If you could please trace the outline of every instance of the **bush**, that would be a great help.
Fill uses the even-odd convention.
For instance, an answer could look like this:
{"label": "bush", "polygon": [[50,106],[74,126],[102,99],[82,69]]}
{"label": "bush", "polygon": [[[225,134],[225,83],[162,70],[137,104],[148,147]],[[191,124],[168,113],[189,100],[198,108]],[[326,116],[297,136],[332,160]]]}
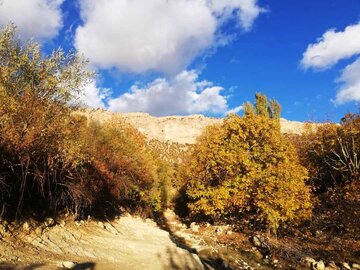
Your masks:
{"label": "bush", "polygon": [[[154,189],[156,185],[155,180],[157,176],[157,165],[154,158],[145,146],[145,137],[129,125],[119,123],[115,127],[110,123],[100,125],[94,122],[90,122],[85,133],[86,139],[85,150],[90,160],[91,170],[87,172],[86,177],[87,181],[91,181],[91,185],[94,190],[95,194],[100,190],[100,194],[109,195],[107,199],[111,198],[115,199],[114,204],[121,204],[123,205],[135,203],[147,203],[155,209],[159,209],[160,199],[160,195],[154,194],[158,191]],[[107,198],[98,198],[99,202],[103,201]]]}
{"label": "bush", "polygon": [[222,125],[209,127],[198,140],[191,158],[184,166],[184,178],[187,183],[187,194],[190,200],[188,204],[190,210],[193,215],[207,216],[217,219],[228,217],[245,217],[251,219],[257,223],[266,224],[275,231],[282,224],[296,224],[310,217],[312,208],[310,187],[305,184],[307,177],[307,170],[300,165],[295,150],[289,142],[281,136],[279,118],[273,119],[266,115],[257,115],[254,108],[247,103],[245,117],[234,115],[228,116]]}
{"label": "bush", "polygon": [[92,73],[87,71],[85,60],[74,53],[65,54],[60,50],[55,51],[48,57],[42,57],[39,45],[31,41],[25,44],[20,43],[15,37],[15,27],[11,25],[0,31],[0,204],[2,208],[1,215],[22,217],[31,214],[39,217],[51,214],[55,215],[62,210],[66,210],[78,216],[85,213],[96,213],[104,215],[117,212],[120,205],[135,209],[140,208],[150,208],[158,211],[161,207],[161,182],[165,174],[161,169],[162,163],[156,161],[160,160],[146,146],[144,137],[132,127],[122,123],[101,124],[87,120],[87,118],[76,112],[76,98],[92,77]]}
{"label": "bush", "polygon": [[349,114],[344,117],[339,125],[328,123],[320,125],[316,129],[308,128],[306,132],[300,136],[291,138],[296,147],[300,156],[302,164],[308,168],[310,178],[313,184],[320,193],[330,188],[343,185],[353,181],[359,181],[360,169],[360,116],[356,114]]}
{"label": "bush", "polygon": [[[0,147],[2,151],[0,155],[0,162],[4,185],[7,191],[2,193],[2,206],[16,207],[16,213],[20,212],[25,198],[33,198],[35,202],[39,196],[45,198],[53,209],[57,203],[53,191],[61,188],[58,184],[58,179],[66,177],[67,173],[73,169],[81,156],[74,144],[70,143],[77,132],[78,123],[71,115],[72,109],[69,105],[93,74],[85,70],[86,61],[73,53],[65,54],[60,50],[55,51],[47,58],[42,58],[39,45],[31,41],[23,45],[15,37],[15,27],[11,25],[0,31]],[[6,195],[10,197],[8,201],[4,201]]]}

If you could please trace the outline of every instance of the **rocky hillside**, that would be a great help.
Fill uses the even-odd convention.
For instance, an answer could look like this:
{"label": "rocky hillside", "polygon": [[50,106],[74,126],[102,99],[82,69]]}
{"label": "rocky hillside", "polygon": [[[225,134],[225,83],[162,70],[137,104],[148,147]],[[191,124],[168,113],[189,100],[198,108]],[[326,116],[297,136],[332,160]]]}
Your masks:
{"label": "rocky hillside", "polygon": [[[222,122],[223,118],[212,118],[201,115],[155,117],[145,113],[114,113],[104,110],[97,109],[99,110],[87,110],[80,112],[92,119],[102,122],[110,121],[114,123],[118,121],[124,121],[132,125],[145,135],[149,140],[154,139],[165,142],[167,141],[182,144],[194,144],[197,137],[201,134],[205,127]],[[289,121],[285,119],[281,119],[281,128],[283,133],[298,134],[303,132],[305,124],[301,122]]]}

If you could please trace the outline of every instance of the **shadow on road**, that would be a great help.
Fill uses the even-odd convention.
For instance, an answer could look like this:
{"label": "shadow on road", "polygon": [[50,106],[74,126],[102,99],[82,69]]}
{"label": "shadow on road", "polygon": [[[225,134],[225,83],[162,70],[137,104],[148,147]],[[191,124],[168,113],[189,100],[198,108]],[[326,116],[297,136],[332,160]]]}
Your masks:
{"label": "shadow on road", "polygon": [[[224,270],[229,268],[223,267],[223,260],[220,258],[214,258],[204,257],[197,253],[196,249],[193,248],[187,244],[185,239],[175,234],[176,230],[175,226],[172,226],[171,223],[172,221],[167,219],[164,214],[162,214],[158,223],[159,226],[165,230],[170,233],[170,239],[175,243],[177,247],[184,249],[194,254],[198,255],[203,266],[205,270],[213,270],[211,269]],[[177,262],[177,255],[170,250],[167,250],[168,254],[170,258],[170,262],[169,269],[179,269],[192,270],[194,269],[190,264],[180,267]]]}

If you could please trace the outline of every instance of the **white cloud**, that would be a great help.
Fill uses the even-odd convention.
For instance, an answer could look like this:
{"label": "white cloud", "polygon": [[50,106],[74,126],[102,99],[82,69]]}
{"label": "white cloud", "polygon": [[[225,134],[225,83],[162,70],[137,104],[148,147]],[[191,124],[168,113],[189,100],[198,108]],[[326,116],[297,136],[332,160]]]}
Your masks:
{"label": "white cloud", "polygon": [[333,29],[326,31],[316,44],[310,44],[307,49],[304,53],[301,61],[301,65],[305,68],[325,69],[330,67],[337,63],[339,60],[348,58],[352,56],[360,53],[360,23],[352,25],[345,28],[344,32],[337,32]]}
{"label": "white cloud", "polygon": [[[334,30],[329,30],[323,34],[316,44],[310,44],[307,49],[303,54],[303,57],[300,64],[305,68],[324,69],[329,68],[341,60],[349,58],[360,54],[360,23],[348,26],[341,32],[337,32]],[[354,62],[346,66],[337,82],[341,84],[338,92],[334,101],[335,104],[341,104],[352,101],[360,101],[360,57]]]}
{"label": "white cloud", "polygon": [[225,115],[232,114],[236,114],[244,109],[243,108],[240,104],[240,106],[238,106],[229,110],[228,109],[225,113]]}
{"label": "white cloud", "polygon": [[215,46],[225,40],[224,36],[219,35],[219,28],[225,20],[237,14],[239,26],[246,30],[250,29],[254,21],[263,10],[257,6],[257,0],[133,0],[80,0],[81,6],[81,15],[84,25],[79,27],[76,32],[75,46],[88,57],[95,66],[101,68],[117,68],[123,71],[142,73],[150,70],[163,72],[169,74],[176,74],[182,70],[197,56],[206,50]]}
{"label": "white cloud", "polygon": [[225,96],[221,95],[222,87],[214,86],[211,82],[205,81],[198,81],[198,74],[193,71],[183,71],[172,79],[159,78],[144,86],[135,85],[131,87],[130,91],[116,98],[108,100],[109,110],[120,112],[147,112],[153,115],[159,116],[164,115],[189,114],[210,112],[211,113],[224,113],[227,109],[227,101]]}
{"label": "white cloud", "polygon": [[346,102],[353,101],[360,101],[360,56],[355,62],[347,66],[344,70],[341,76],[338,80],[342,85],[339,91],[336,96],[335,103],[336,104],[342,104]]}
{"label": "white cloud", "polygon": [[95,82],[93,80],[91,83],[86,86],[84,90],[78,97],[78,101],[82,103],[83,105],[94,108],[104,108],[106,107],[105,103],[107,99],[110,95],[110,89],[104,88],[99,88],[97,87]]}
{"label": "white cloud", "polygon": [[0,0],[0,25],[4,26],[12,22],[18,27],[19,32],[24,39],[31,38],[36,38],[41,40],[50,39],[56,36],[59,30],[62,26],[62,22],[61,5],[64,0]]}
{"label": "white cloud", "polygon": [[219,17],[225,20],[230,17],[234,12],[237,17],[238,22],[239,26],[243,28],[244,30],[249,31],[252,26],[254,21],[261,13],[266,12],[266,9],[259,7],[256,0],[212,0],[208,2],[214,13]]}

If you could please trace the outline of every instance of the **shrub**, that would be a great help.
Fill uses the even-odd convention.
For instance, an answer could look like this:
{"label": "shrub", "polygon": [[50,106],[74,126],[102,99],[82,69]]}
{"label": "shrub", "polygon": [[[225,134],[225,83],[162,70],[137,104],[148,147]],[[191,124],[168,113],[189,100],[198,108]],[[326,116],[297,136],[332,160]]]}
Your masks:
{"label": "shrub", "polygon": [[115,126],[110,123],[102,124],[89,120],[78,135],[82,145],[83,163],[78,169],[77,177],[67,182],[69,197],[74,199],[70,200],[74,204],[71,209],[76,209],[87,208],[94,209],[97,214],[105,214],[116,211],[121,206],[130,208],[139,205],[148,205],[156,209],[161,196],[154,193],[157,167],[153,157],[150,152],[145,146],[145,141],[143,136],[136,130],[130,126],[124,123],[118,123]]}
{"label": "shrub", "polygon": [[55,51],[47,58],[42,57],[39,45],[31,41],[22,45],[15,37],[15,27],[11,25],[0,31],[0,146],[2,150],[0,161],[2,167],[3,181],[8,188],[8,195],[12,194],[11,200],[6,202],[2,201],[2,204],[16,205],[17,213],[21,210],[24,198],[37,197],[38,194],[45,198],[55,207],[53,192],[58,186],[58,179],[64,177],[67,171],[76,165],[80,155],[70,142],[77,130],[79,124],[71,115],[72,109],[69,105],[93,74],[85,70],[86,61],[74,53],[65,54],[60,50]]}
{"label": "shrub", "polygon": [[76,112],[76,98],[94,74],[86,70],[86,61],[72,52],[65,54],[59,49],[47,57],[42,57],[39,45],[31,41],[25,44],[20,43],[15,37],[15,27],[11,25],[0,31],[0,197],[1,213],[11,217],[32,214],[39,217],[50,214],[56,215],[61,209],[73,212],[76,216],[91,212],[106,215],[111,212],[115,213],[120,206],[126,206],[130,208],[150,208],[157,210],[161,208],[161,182],[164,174],[161,170],[162,163],[157,162],[158,158],[147,148],[144,137],[132,127],[123,123],[111,124],[101,124],[89,121],[87,118]]}
{"label": "shrub", "polygon": [[297,148],[302,164],[309,169],[309,175],[311,180],[318,191],[325,191],[330,188],[354,181],[359,181],[360,163],[359,157],[360,155],[360,116],[355,114],[349,114],[344,117],[339,125],[329,123],[323,124],[314,129],[308,128],[306,132],[300,136],[292,139],[293,142]]}

